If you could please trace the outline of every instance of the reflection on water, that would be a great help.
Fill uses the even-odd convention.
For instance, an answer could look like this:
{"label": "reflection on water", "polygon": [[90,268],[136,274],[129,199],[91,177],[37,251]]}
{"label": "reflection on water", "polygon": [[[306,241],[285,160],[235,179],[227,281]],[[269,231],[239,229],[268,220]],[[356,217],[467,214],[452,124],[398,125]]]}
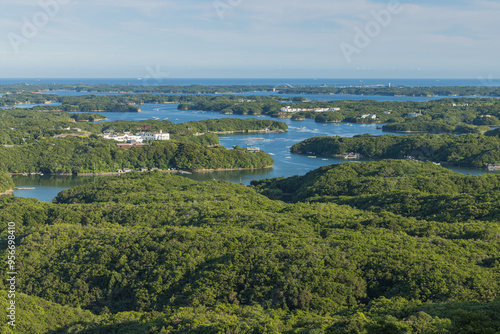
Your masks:
{"label": "reflection on water", "polygon": [[[14,196],[21,197],[37,198],[42,201],[51,202],[57,195],[61,191],[75,186],[85,184],[98,179],[94,177],[59,176],[47,176],[33,175],[23,176],[17,175],[12,177],[15,184]],[[16,189],[18,188],[24,188],[22,189]]]}

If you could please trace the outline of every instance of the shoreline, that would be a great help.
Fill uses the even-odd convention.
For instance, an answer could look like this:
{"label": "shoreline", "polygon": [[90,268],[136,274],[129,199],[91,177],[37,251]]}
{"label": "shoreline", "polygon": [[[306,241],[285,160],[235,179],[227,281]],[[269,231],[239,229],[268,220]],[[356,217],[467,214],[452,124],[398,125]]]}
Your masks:
{"label": "shoreline", "polygon": [[0,196],[9,195],[13,195],[14,191],[14,189],[9,189],[11,190],[8,190],[4,192],[0,193]]}
{"label": "shoreline", "polygon": [[[245,134],[246,133],[285,133],[289,131],[287,130],[267,130],[263,129],[265,130],[238,130],[230,131],[206,132],[208,133],[224,135],[229,134],[241,133]],[[194,136],[201,135],[205,134],[207,133],[200,134],[198,133]]]}
{"label": "shoreline", "polygon": [[258,170],[269,169],[274,168],[274,164],[273,166],[269,166],[260,168],[238,168],[220,169],[214,169],[198,170],[190,172],[191,173],[207,173],[223,171],[235,171],[254,170]]}
{"label": "shoreline", "polygon": [[[158,170],[159,172],[171,174],[182,174],[205,173],[225,171],[233,171],[254,170],[258,170],[274,168],[274,165],[270,166],[255,168],[228,168],[210,169],[196,170],[192,171],[180,170]],[[82,176],[110,176],[127,174],[132,173],[146,173],[151,171],[144,172],[136,171],[124,173],[113,172],[93,173],[79,173],[75,174],[69,173],[44,173],[45,176],[77,176],[75,177]],[[8,175],[13,176],[21,176],[26,173],[7,173]],[[27,176],[31,176],[29,173]]]}
{"label": "shoreline", "polygon": [[[444,166],[464,168],[487,169],[486,165],[482,167],[476,166],[472,166],[443,161],[438,163],[439,164],[444,167]],[[370,161],[391,160],[401,160],[406,161],[409,159],[401,158],[367,158],[360,155],[359,159],[346,159],[345,158],[346,162],[354,160]],[[318,156],[322,156],[336,158],[341,158],[346,155],[334,154],[329,154],[312,152],[311,154]],[[290,153],[294,154],[305,155],[310,153],[306,153],[299,151],[294,151],[290,150]],[[436,162],[431,161],[427,160],[409,160],[412,161],[427,162],[431,162],[437,164]]]}

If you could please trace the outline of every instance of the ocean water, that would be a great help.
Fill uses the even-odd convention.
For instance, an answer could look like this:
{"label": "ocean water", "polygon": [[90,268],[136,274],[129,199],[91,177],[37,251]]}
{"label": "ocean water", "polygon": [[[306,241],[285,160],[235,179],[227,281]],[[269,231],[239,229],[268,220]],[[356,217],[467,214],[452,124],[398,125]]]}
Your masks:
{"label": "ocean water", "polygon": [[381,79],[372,78],[364,79],[345,79],[341,78],[335,79],[278,78],[272,79],[266,78],[258,79],[254,78],[248,79],[243,78],[239,79],[233,78],[168,78],[159,79],[135,78],[25,78],[11,79],[5,78],[0,80],[0,85],[11,84],[108,84],[133,85],[144,85],[148,86],[163,85],[191,85],[195,84],[204,85],[271,85],[273,86],[287,84],[294,86],[318,86],[325,85],[334,87],[365,86],[384,85],[416,87],[433,86],[500,86],[500,79],[484,78],[452,79],[389,79],[385,78]]}

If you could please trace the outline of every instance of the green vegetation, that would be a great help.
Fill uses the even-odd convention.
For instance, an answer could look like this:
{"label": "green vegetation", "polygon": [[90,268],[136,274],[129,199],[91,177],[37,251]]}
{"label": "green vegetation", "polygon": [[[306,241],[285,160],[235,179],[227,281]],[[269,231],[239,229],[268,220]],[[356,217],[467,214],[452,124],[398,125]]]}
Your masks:
{"label": "green vegetation", "polygon": [[[427,163],[395,161],[334,166],[310,173],[302,179],[278,180],[260,184],[255,189],[222,181],[196,182],[185,178],[159,173],[133,174],[103,179],[62,192],[51,204],[20,198],[0,198],[1,237],[5,245],[7,221],[16,221],[17,258],[22,267],[18,275],[20,323],[45,334],[58,329],[60,333],[217,333],[222,332],[349,333],[495,333],[500,330],[498,217],[492,214],[479,219],[458,215],[449,221],[416,219],[416,215],[402,216],[391,211],[363,210],[333,203],[333,192],[342,193],[343,182],[355,182],[357,174],[368,189],[359,186],[348,196],[361,198],[378,187],[377,180],[388,174],[390,180],[404,184],[405,191],[426,195],[459,194],[474,189],[472,195],[490,194],[496,199],[500,177],[465,177]],[[267,198],[255,191],[272,192],[281,181],[305,195],[305,202],[287,203]],[[484,206],[494,213],[498,203],[485,201]],[[399,190],[391,188],[384,191],[389,195]],[[432,189],[432,181],[442,181]]]}
{"label": "green vegetation", "polygon": [[359,153],[362,157],[370,159],[403,159],[410,156],[416,159],[438,162],[467,167],[484,167],[488,164],[495,164],[500,163],[500,138],[496,136],[472,135],[455,136],[451,135],[436,135],[429,134],[425,135],[398,136],[394,135],[373,136],[369,135],[357,135],[352,138],[332,137],[313,137],[292,146],[291,151],[295,153],[303,153],[332,156],[345,154],[351,152]]}
{"label": "green vegetation", "polygon": [[[14,145],[14,147],[0,147],[1,160],[0,168],[11,173],[37,172],[48,173],[94,173],[115,172],[119,169],[128,168],[134,169],[145,168],[177,169],[190,170],[250,168],[261,168],[271,166],[273,162],[272,158],[264,152],[251,153],[241,148],[227,150],[222,147],[210,148],[203,146],[215,146],[219,144],[217,133],[283,132],[288,131],[287,125],[276,121],[249,119],[215,119],[177,124],[167,121],[124,121],[77,124],[83,132],[75,132],[69,114],[62,112],[39,112],[31,110],[14,110],[0,111],[0,139],[2,145]],[[153,142],[150,146],[134,147],[129,150],[117,147],[117,141],[100,139],[94,136],[108,130],[119,132],[155,132],[161,130],[170,134],[173,142]],[[75,114],[76,119],[80,120],[90,118],[100,117],[99,115]],[[61,134],[79,135],[75,138],[55,139],[50,137]]]}
{"label": "green vegetation", "polygon": [[460,134],[473,133],[482,133],[491,129],[487,126],[478,126],[479,122],[474,121],[474,125],[463,123],[455,123],[443,120],[426,120],[422,118],[416,118],[405,122],[388,124],[382,127],[383,131],[388,132],[411,132],[434,133],[456,133]]}
{"label": "green vegetation", "polygon": [[[333,101],[325,102],[311,101],[307,102],[298,98],[292,101],[285,101],[277,97],[257,98],[253,97],[247,101],[236,101],[234,96],[218,96],[203,99],[197,102],[179,104],[179,109],[186,110],[195,110],[214,111],[226,114],[258,115],[263,114],[275,117],[288,117],[294,120],[310,118],[318,122],[389,123],[382,128],[388,132],[427,132],[450,133],[479,133],[489,130],[489,126],[500,125],[500,101],[493,99],[476,98],[472,99],[445,99],[428,102],[415,102],[411,101],[399,102],[380,102],[367,100],[363,101]],[[286,106],[294,109],[310,111],[284,112],[280,110]],[[340,110],[318,112],[313,109],[325,109],[340,108]]]}
{"label": "green vegetation", "polygon": [[429,87],[410,87],[400,86],[398,87],[303,87],[287,88],[282,92],[289,94],[340,94],[363,95],[386,96],[430,97],[435,96],[448,96],[452,97],[457,96],[481,96],[500,97],[500,87],[472,86],[449,86],[437,87],[433,86]]}
{"label": "green vegetation", "polygon": [[21,104],[41,104],[43,105],[33,107],[32,110],[55,111],[67,111],[90,112],[100,111],[113,112],[139,112],[140,108],[133,106],[120,96],[97,96],[93,95],[73,97],[64,97],[48,94],[23,93],[21,94],[7,94],[0,98],[0,106],[15,106]]}
{"label": "green vegetation", "polygon": [[[65,90],[81,92],[98,93],[143,93],[166,94],[208,94],[261,92],[272,91],[275,87],[271,85],[184,85],[180,86],[176,85],[148,85],[146,81],[146,85],[140,85],[136,86],[126,85],[86,84],[67,85],[61,84],[56,85],[52,84],[42,84],[30,85],[24,84],[0,85],[0,93],[37,93],[41,91],[52,91]],[[500,87],[474,86],[422,87],[408,87],[404,86],[390,87],[323,87],[312,86],[290,87],[279,86],[275,89],[277,93],[296,94],[339,94],[362,95],[395,96],[420,96],[424,97],[431,96],[483,96],[500,97]]]}
{"label": "green vegetation", "polygon": [[0,193],[2,193],[8,190],[10,190],[14,188],[14,183],[9,175],[8,175],[4,173],[0,173]]}
{"label": "green vegetation", "polygon": [[139,132],[161,131],[171,133],[171,138],[176,141],[191,142],[203,145],[215,145],[220,143],[214,132],[231,132],[248,133],[254,131],[269,131],[280,132],[288,131],[288,126],[284,123],[276,121],[249,119],[215,119],[178,124],[168,121],[147,120],[143,121],[124,121],[93,123],[82,122],[77,125],[73,124],[74,119],[83,120],[104,117],[97,114],[70,114],[63,112],[44,112],[22,109],[14,109],[10,110],[0,110],[0,144],[7,145],[16,145],[34,142],[46,138],[65,133],[76,133],[70,129],[77,127],[86,132],[94,134],[99,134],[107,130],[113,130],[119,132],[129,131],[134,133]]}
{"label": "green vegetation", "polygon": [[77,114],[70,114],[69,116],[77,122],[90,122],[106,120],[108,119],[104,116],[99,114],[91,113],[79,113]]}
{"label": "green vegetation", "polygon": [[[500,333],[500,175],[460,175],[429,162],[386,160],[376,162],[343,164],[323,167],[304,176],[255,181],[251,187],[220,181],[199,182],[161,172],[136,173],[107,177],[61,192],[52,203],[8,196],[0,196],[0,257],[7,258],[8,221],[16,222],[16,329],[9,328],[4,311],[0,317],[1,333],[306,333],[329,334],[352,333]],[[0,190],[14,187],[6,172],[81,173],[114,172],[118,169],[152,168],[194,170],[226,168],[261,168],[273,164],[272,158],[263,152],[251,153],[242,148],[206,147],[218,144],[217,133],[287,131],[286,124],[272,121],[225,119],[176,124],[164,121],[80,123],[81,137],[60,139],[50,138],[59,133],[73,133],[71,120],[89,121],[100,115],[79,114],[71,115],[67,111],[116,110],[142,104],[176,102],[181,109],[201,109],[229,113],[278,115],[283,105],[305,108],[341,107],[341,111],[293,113],[294,118],[310,117],[319,121],[390,122],[384,130],[471,133],[463,136],[443,135],[327,137],[312,138],[291,147],[293,152],[333,155],[357,152],[370,159],[411,157],[472,167],[500,162],[500,129],[481,133],[499,122],[500,104],[492,99],[447,99],[428,103],[356,101],[306,102],[301,98],[217,96],[125,95],[110,97],[85,96],[64,98],[48,95],[57,105],[42,105],[29,110],[0,110],[0,142],[15,147],[0,146]],[[125,150],[95,135],[107,130],[138,132],[162,131],[170,133],[173,140]],[[2,99],[3,103],[46,103],[48,96],[36,93],[44,86],[10,86],[11,92],[25,88],[24,94],[10,94]],[[150,93],[162,93],[166,87],[90,86],[73,86],[79,90],[148,89]],[[0,282],[0,308],[7,309],[7,282]],[[177,90],[231,88],[225,87],[190,86]],[[399,88],[404,93],[423,91]],[[376,119],[360,115],[376,113]],[[380,87],[379,94],[391,94]]]}
{"label": "green vegetation", "polygon": [[[256,115],[264,114],[274,117],[300,119],[311,118],[319,122],[387,123],[382,130],[390,132],[411,132],[470,133],[479,133],[489,130],[489,126],[500,125],[500,103],[499,99],[473,98],[450,98],[427,102],[406,101],[402,102],[352,101],[330,101],[326,102],[308,101],[302,97],[283,98],[277,95],[267,96],[249,96],[245,97],[233,95],[198,95],[128,94],[101,96],[92,95],[63,97],[49,94],[20,93],[6,95],[0,99],[0,105],[16,105],[22,103],[39,103],[31,109],[37,111],[95,112],[99,111],[118,112],[136,112],[141,109],[137,105],[163,103],[178,103],[179,110],[197,110],[217,112],[225,114]],[[288,112],[280,110],[286,106],[300,111]],[[331,111],[314,111],[319,108]],[[50,102],[58,104],[45,105]]]}
{"label": "green vegetation", "polygon": [[109,130],[114,130],[119,132],[128,131],[136,131],[140,127],[149,127],[145,131],[157,131],[162,130],[169,133],[179,135],[201,133],[233,132],[246,133],[256,131],[284,132],[288,131],[288,126],[282,122],[266,120],[248,119],[222,118],[224,119],[211,119],[200,121],[194,121],[176,124],[168,121],[119,121],[102,123],[102,131]]}
{"label": "green vegetation", "polygon": [[[479,220],[498,221],[500,217],[500,175],[486,175],[473,176],[459,174],[428,162],[424,163],[412,161],[384,160],[379,162],[360,163],[347,163],[323,167],[302,176],[285,179],[275,179],[252,182],[265,195],[271,198],[296,202],[333,202],[379,213],[390,212],[409,217],[431,221],[448,222],[455,222],[467,220]],[[490,232],[494,234],[500,231],[495,223],[484,230],[485,235]],[[381,219],[374,222],[374,224],[382,223]]]}
{"label": "green vegetation", "polygon": [[228,150],[221,146],[210,148],[194,143],[184,143],[172,141],[162,142],[155,142],[150,146],[133,147],[129,149],[119,148],[116,141],[92,138],[72,138],[40,140],[36,143],[14,147],[0,147],[0,154],[3,158],[0,162],[0,169],[12,173],[36,172],[49,173],[94,173],[115,172],[119,169],[128,168],[133,169],[146,168],[177,169],[190,171],[212,169],[257,168],[263,168],[273,165],[273,160],[268,154],[263,152],[251,153],[242,148]]}

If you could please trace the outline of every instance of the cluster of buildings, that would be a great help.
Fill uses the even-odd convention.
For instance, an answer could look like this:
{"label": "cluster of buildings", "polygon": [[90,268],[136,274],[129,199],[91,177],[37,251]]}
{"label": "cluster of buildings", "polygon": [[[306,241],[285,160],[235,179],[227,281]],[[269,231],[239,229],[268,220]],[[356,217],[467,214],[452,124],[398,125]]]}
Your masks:
{"label": "cluster of buildings", "polygon": [[281,112],[304,112],[308,111],[319,112],[338,111],[340,111],[340,108],[311,108],[313,109],[307,108],[291,108],[291,106],[288,106],[281,108]]}
{"label": "cluster of buildings", "polygon": [[144,141],[167,141],[171,139],[169,133],[163,133],[161,129],[159,132],[140,132],[135,134],[135,135],[130,132],[118,133],[112,130],[107,130],[101,135],[105,139],[114,140],[119,142],[130,143],[134,144],[137,143],[141,143]]}

